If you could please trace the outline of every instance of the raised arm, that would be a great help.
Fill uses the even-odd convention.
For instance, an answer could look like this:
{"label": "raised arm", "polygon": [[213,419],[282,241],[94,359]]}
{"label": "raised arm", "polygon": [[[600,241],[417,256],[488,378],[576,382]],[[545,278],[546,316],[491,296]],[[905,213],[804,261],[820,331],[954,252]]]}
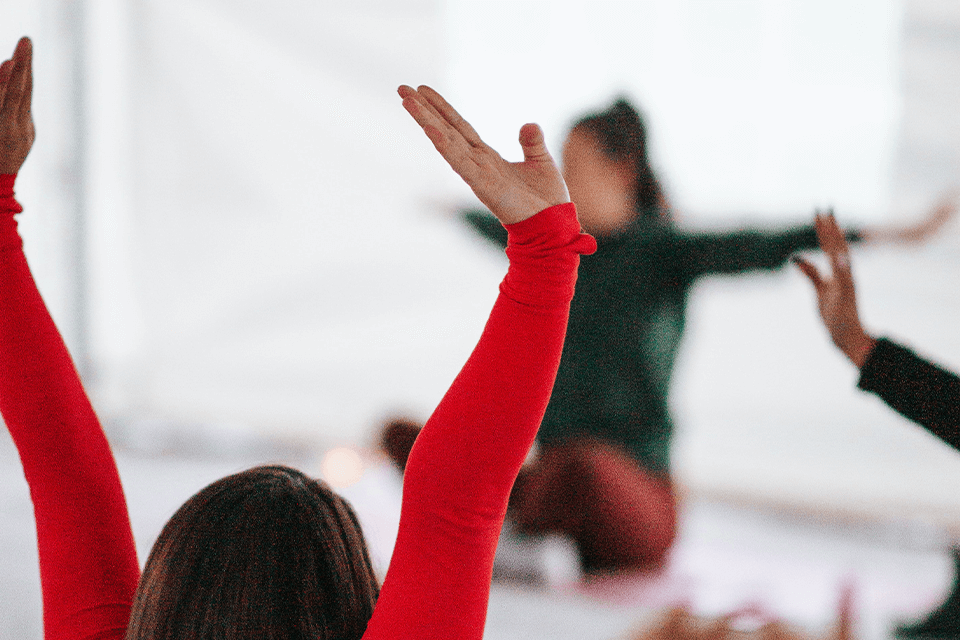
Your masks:
{"label": "raised arm", "polygon": [[13,196],[14,179],[30,148],[34,135],[31,114],[31,43],[22,38],[12,60],[0,65],[0,174],[0,285],[0,411],[17,447],[30,489],[36,519],[46,640],[123,638],[139,572],[126,506],[112,454],[64,344],[38,292],[26,262],[14,215],[22,210]]}
{"label": "raised arm", "polygon": [[535,125],[525,125],[520,135],[525,161],[513,164],[503,161],[433,90],[401,88],[405,106],[440,152],[508,228],[510,266],[479,344],[419,436],[407,462],[400,529],[390,566],[365,639],[398,638],[478,640],[482,637],[495,549],[512,484],[534,437],[547,403],[559,363],[579,257],[596,249],[591,237],[583,235],[562,181]]}
{"label": "raised arm", "polygon": [[846,241],[833,216],[817,216],[815,222],[821,247],[830,261],[832,276],[821,274],[814,265],[799,257],[794,260],[815,287],[820,315],[834,343],[860,371],[859,387],[878,396],[899,413],[925,427],[954,448],[960,449],[960,377],[920,358],[911,351],[884,338],[876,339],[864,330],[858,313],[855,288]]}

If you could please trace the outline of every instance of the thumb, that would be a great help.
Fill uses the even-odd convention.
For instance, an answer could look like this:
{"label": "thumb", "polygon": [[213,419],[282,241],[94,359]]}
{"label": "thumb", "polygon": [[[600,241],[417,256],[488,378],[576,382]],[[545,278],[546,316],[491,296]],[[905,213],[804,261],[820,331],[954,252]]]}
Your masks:
{"label": "thumb", "polygon": [[533,123],[529,123],[522,126],[519,135],[519,141],[523,150],[525,160],[539,160],[550,155],[545,145],[543,133],[539,125]]}
{"label": "thumb", "polygon": [[817,291],[819,292],[823,284],[823,280],[816,267],[805,259],[799,256],[794,256],[790,259],[812,283]]}

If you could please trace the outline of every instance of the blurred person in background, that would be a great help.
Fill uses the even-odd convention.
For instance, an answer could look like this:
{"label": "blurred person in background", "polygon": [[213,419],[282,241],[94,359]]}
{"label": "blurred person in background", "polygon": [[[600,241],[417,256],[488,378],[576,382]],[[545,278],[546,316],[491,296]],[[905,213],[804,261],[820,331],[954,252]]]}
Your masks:
{"label": "blurred person in background", "polygon": [[23,37],[11,59],[0,64],[0,412],[18,450],[34,507],[43,599],[44,636],[48,640],[199,640],[203,639],[344,640],[395,638],[479,640],[483,634],[494,553],[512,484],[537,431],[559,364],[580,254],[595,250],[595,241],[582,232],[561,174],[544,146],[539,126],[527,124],[519,132],[525,160],[507,164],[440,96],[429,88],[400,87],[404,106],[443,156],[506,227],[510,265],[478,345],[423,429],[410,456],[397,543],[382,587],[376,581],[359,523],[349,504],[323,483],[287,466],[261,466],[218,480],[189,499],[166,524],[152,549],[141,578],[125,498],[112,452],[68,352],[32,278],[14,216],[23,210],[14,198],[14,181],[33,143],[31,42]]}
{"label": "blurred person in background", "polygon": [[[649,160],[646,126],[639,112],[622,97],[603,110],[578,119],[563,145],[562,170],[585,231],[597,237],[598,251],[582,262],[560,369],[537,440],[539,455],[521,474],[511,498],[509,518],[519,533],[531,536],[559,533],[573,538],[586,571],[660,568],[676,535],[677,505],[670,473],[670,448],[674,426],[668,402],[673,370],[684,330],[688,294],[698,278],[718,274],[733,275],[781,268],[795,251],[817,247],[817,236],[811,224],[774,230],[741,229],[717,233],[684,231],[674,224],[675,212]],[[920,224],[905,228],[847,230],[849,241],[922,242],[935,233],[957,209],[952,199],[945,199]],[[404,443],[413,442],[417,425],[400,421],[385,425],[383,447],[402,469]],[[484,210],[468,210],[461,215],[477,232],[504,248],[507,237],[494,217]]]}
{"label": "blurred person in background", "polygon": [[[799,256],[793,260],[813,284],[817,297],[819,314],[834,344],[859,370],[858,388],[876,395],[897,412],[921,426],[955,449],[960,450],[960,377],[917,355],[911,350],[886,337],[877,338],[865,331],[858,311],[848,245],[833,215],[817,215],[815,222],[820,247],[828,257],[832,275],[822,274],[811,262]],[[898,636],[905,639],[934,638],[960,638],[960,549],[954,547],[951,551],[956,571],[950,594],[940,606],[923,620],[915,624],[902,626],[897,631]]]}

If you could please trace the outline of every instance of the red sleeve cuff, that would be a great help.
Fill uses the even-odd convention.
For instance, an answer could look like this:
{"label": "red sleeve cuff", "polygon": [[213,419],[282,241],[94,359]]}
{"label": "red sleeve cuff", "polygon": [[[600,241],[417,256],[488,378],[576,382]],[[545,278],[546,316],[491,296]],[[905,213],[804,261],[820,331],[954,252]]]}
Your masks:
{"label": "red sleeve cuff", "polygon": [[19,213],[23,211],[22,206],[15,200],[14,193],[14,185],[16,178],[16,174],[0,174],[0,213]]}
{"label": "red sleeve cuff", "polygon": [[597,248],[595,238],[582,232],[577,216],[575,205],[571,202],[549,207],[520,222],[504,225],[508,233],[508,244],[515,245],[544,244],[552,248],[559,246],[567,246],[577,254],[588,255],[594,253]]}
{"label": "red sleeve cuff", "polygon": [[597,248],[595,239],[581,231],[575,208],[571,202],[550,207],[523,221],[505,226],[508,233],[508,244],[506,252],[511,264],[507,274],[501,285],[501,292],[516,302],[539,307],[562,308],[572,300],[580,254],[592,254]]}

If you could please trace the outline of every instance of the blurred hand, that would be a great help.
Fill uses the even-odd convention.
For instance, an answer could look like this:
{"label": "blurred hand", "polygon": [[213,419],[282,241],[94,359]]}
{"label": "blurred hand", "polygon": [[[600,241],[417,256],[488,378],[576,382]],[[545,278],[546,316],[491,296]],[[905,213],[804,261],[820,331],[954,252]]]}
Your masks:
{"label": "blurred hand", "polygon": [[793,259],[800,269],[812,282],[816,291],[820,316],[834,343],[858,368],[862,366],[876,341],[866,334],[862,327],[857,310],[854,282],[852,276],[847,242],[832,213],[826,214],[817,213],[815,220],[816,232],[820,246],[829,259],[832,271],[832,278],[821,275],[815,266],[803,258],[797,257]]}
{"label": "blurred hand", "polygon": [[912,225],[906,226],[892,226],[863,229],[863,239],[868,242],[887,242],[903,244],[921,244],[927,242],[937,235],[946,223],[955,216],[958,210],[958,192],[954,190],[943,194],[938,202],[932,207],[924,218]]}
{"label": "blurred hand", "polygon": [[519,139],[525,160],[515,163],[507,162],[495,151],[483,142],[473,128],[434,90],[425,86],[414,89],[405,85],[398,89],[404,107],[422,128],[435,147],[449,164],[471,188],[484,205],[504,224],[511,224],[529,218],[545,208],[570,201],[566,186],[556,164],[545,147],[542,131],[536,124],[525,124],[520,131]]}
{"label": "blurred hand", "polygon": [[31,111],[32,89],[32,42],[25,37],[18,42],[12,58],[0,64],[0,174],[17,174],[34,142],[35,134]]}

